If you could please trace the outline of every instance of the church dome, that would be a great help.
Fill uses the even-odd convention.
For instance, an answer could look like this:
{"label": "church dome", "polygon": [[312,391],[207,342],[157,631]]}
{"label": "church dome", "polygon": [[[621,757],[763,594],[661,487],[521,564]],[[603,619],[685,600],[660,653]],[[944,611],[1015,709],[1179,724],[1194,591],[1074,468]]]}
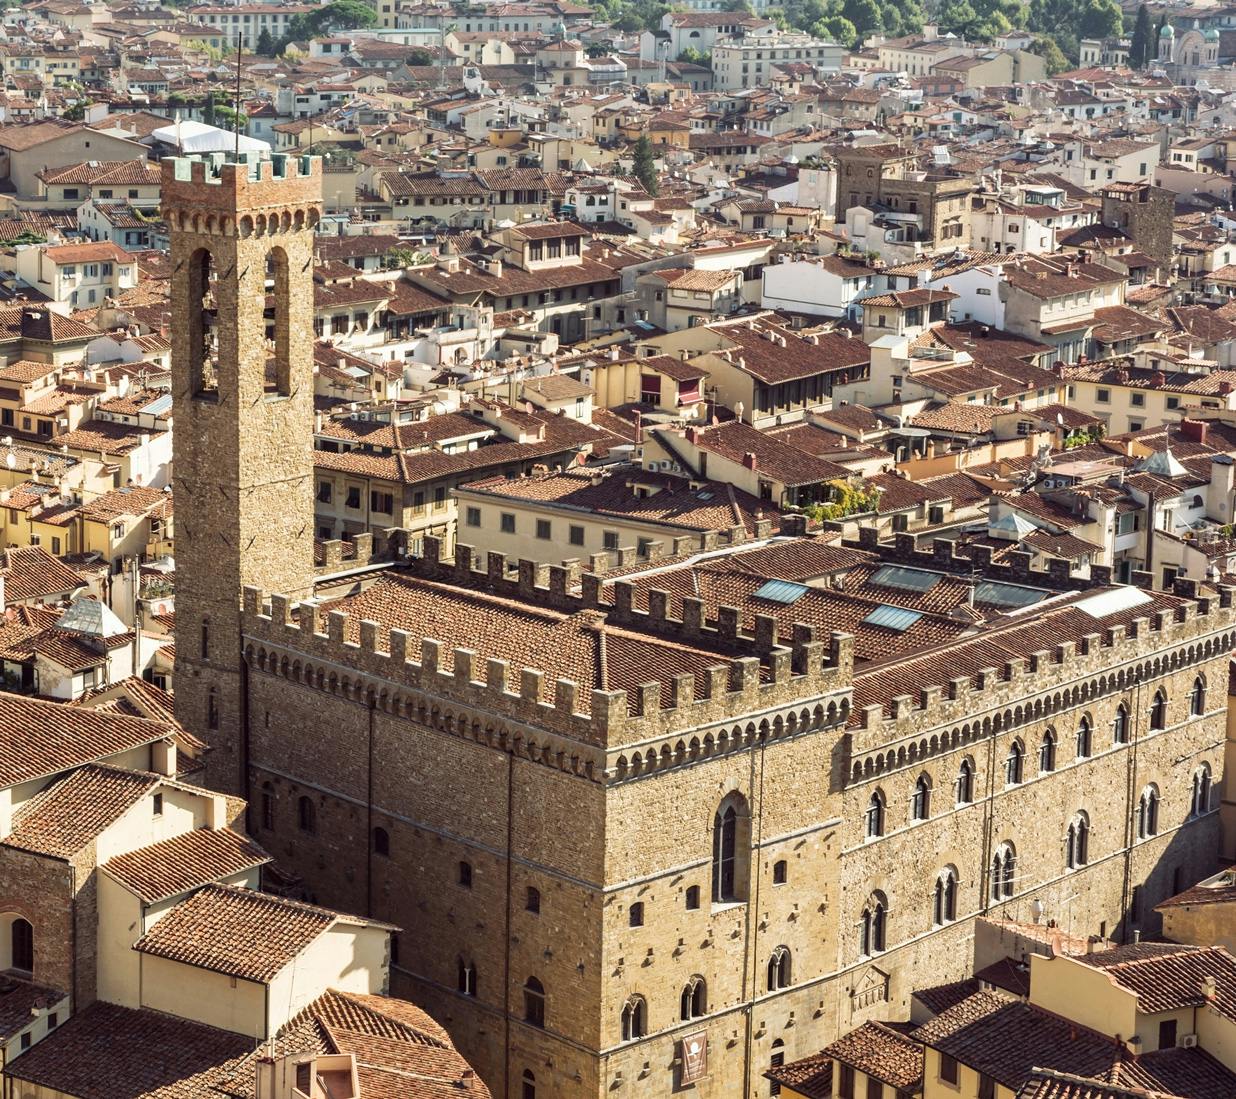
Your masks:
{"label": "church dome", "polygon": [[1165,38],[1174,37],[1174,29],[1169,23],[1160,30],[1160,37]]}
{"label": "church dome", "polygon": [[1212,28],[1206,31],[1203,38],[1208,42],[1217,42],[1220,37],[1219,30]]}

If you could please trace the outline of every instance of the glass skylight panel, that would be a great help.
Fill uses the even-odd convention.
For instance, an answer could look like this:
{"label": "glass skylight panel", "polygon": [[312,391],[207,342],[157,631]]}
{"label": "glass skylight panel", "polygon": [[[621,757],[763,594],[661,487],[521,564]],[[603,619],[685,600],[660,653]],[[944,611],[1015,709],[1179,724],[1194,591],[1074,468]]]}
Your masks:
{"label": "glass skylight panel", "polygon": [[755,598],[762,599],[787,605],[793,604],[805,593],[809,590],[807,586],[783,580],[769,580],[763,584],[753,593]]}
{"label": "glass skylight panel", "polygon": [[939,582],[941,578],[939,574],[917,569],[894,565],[883,565],[872,574],[870,581],[875,585],[913,592],[925,593],[933,589]]}
{"label": "glass skylight panel", "polygon": [[880,605],[871,611],[863,620],[864,624],[882,627],[899,632],[903,632],[915,624],[922,616],[921,612],[899,607],[887,605]]}

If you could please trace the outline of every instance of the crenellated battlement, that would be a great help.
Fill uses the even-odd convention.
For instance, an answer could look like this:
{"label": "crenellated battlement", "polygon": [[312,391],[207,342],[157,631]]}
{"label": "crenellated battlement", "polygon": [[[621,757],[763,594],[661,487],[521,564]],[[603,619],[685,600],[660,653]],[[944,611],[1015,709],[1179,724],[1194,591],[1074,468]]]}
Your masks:
{"label": "crenellated battlement", "polygon": [[283,233],[316,227],[321,217],[322,189],[322,167],[320,157],[274,154],[268,158],[242,152],[236,158],[217,153],[204,157],[176,157],[162,161],[162,212],[172,231],[190,231],[244,236]]}
{"label": "crenellated battlement", "polygon": [[[1105,628],[1059,644],[941,683],[924,683],[915,694],[894,695],[887,704],[873,703],[856,709],[851,725],[852,778],[856,780],[885,772],[996,733],[1050,721],[1053,715],[1229,653],[1236,644],[1236,589],[1221,586],[1217,597],[1203,595],[1197,581],[1178,579],[1175,593],[1186,600],[1177,606]],[[859,699],[883,676],[895,675],[896,666],[882,666],[861,675],[854,688]]]}
{"label": "crenellated battlement", "polygon": [[[670,619],[657,599],[648,613],[632,610],[628,600],[593,604],[599,624],[665,637],[675,635],[700,647],[719,650],[717,662],[700,674],[684,673],[640,684],[636,691],[589,689],[566,677],[550,681],[542,669],[515,666],[466,648],[447,649],[438,639],[419,638],[419,660],[411,635],[368,620],[351,623],[345,614],[302,603],[297,609],[288,597],[244,589],[246,655],[256,669],[276,673],[410,719],[444,725],[448,731],[474,726],[477,713],[497,714],[520,729],[520,739],[553,737],[568,745],[587,745],[612,754],[629,745],[641,745],[636,757],[613,755],[604,770],[627,776],[695,760],[748,743],[833,726],[840,729],[848,717],[853,660],[852,636],[835,631],[827,641],[817,639],[811,627],[800,626],[790,647],[772,642],[771,619],[749,635],[739,630],[737,611],[723,614],[717,628],[703,624],[702,611],[686,622]],[[518,580],[493,577],[503,594],[529,590],[539,605],[567,611],[586,609],[582,598],[565,593],[565,575],[542,587],[536,584],[537,573],[524,562]]]}

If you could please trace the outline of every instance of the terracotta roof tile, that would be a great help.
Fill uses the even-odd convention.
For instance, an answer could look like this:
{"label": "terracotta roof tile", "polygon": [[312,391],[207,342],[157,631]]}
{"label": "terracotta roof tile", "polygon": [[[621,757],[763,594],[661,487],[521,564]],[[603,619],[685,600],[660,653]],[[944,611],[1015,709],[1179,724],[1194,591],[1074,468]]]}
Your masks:
{"label": "terracotta roof tile", "polygon": [[879,1021],[869,1021],[846,1034],[823,1050],[823,1054],[852,1067],[901,1091],[917,1091],[923,1076],[923,1046]]}
{"label": "terracotta roof tile", "polygon": [[140,849],[112,857],[102,865],[110,874],[147,903],[163,900],[263,865],[271,861],[271,857],[250,839],[229,829],[196,829]]}
{"label": "terracotta roof tile", "polygon": [[99,1001],[77,1013],[54,1032],[6,1066],[5,1075],[81,1099],[114,1099],[117,1080],[124,1080],[126,1092],[144,1099],[195,1099],[218,1094],[219,1086],[230,1080],[253,1052],[253,1038],[153,1011],[131,1009]]}
{"label": "terracotta roof tile", "polygon": [[273,979],[281,970],[334,923],[343,917],[332,911],[253,890],[212,884],[203,888],[162,917],[133,946],[139,952],[262,984]]}
{"label": "terracotta roof tile", "polygon": [[31,779],[50,775],[124,753],[175,735],[175,729],[170,723],[99,713],[17,695],[0,693],[0,786],[7,787]]}
{"label": "terracotta roof tile", "polygon": [[23,806],[15,816],[13,829],[4,841],[4,845],[58,858],[71,858],[151,791],[161,781],[157,775],[98,765],[88,765],[77,770],[55,783]]}

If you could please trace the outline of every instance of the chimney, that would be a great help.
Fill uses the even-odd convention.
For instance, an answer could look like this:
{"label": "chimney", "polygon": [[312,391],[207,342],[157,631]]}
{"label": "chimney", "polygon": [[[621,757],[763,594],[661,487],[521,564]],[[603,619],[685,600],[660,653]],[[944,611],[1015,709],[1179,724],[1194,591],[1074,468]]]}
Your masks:
{"label": "chimney", "polygon": [[1207,974],[1201,979],[1200,986],[1203,997],[1209,1002],[1215,1001],[1217,993],[1217,984],[1216,979],[1212,974]]}
{"label": "chimney", "polygon": [[1203,444],[1207,443],[1208,425],[1205,421],[1198,421],[1186,419],[1180,423],[1180,434],[1186,439]]}
{"label": "chimney", "polygon": [[746,452],[743,457],[743,463],[744,467],[753,471],[757,469],[757,462],[755,453],[751,452]]}

